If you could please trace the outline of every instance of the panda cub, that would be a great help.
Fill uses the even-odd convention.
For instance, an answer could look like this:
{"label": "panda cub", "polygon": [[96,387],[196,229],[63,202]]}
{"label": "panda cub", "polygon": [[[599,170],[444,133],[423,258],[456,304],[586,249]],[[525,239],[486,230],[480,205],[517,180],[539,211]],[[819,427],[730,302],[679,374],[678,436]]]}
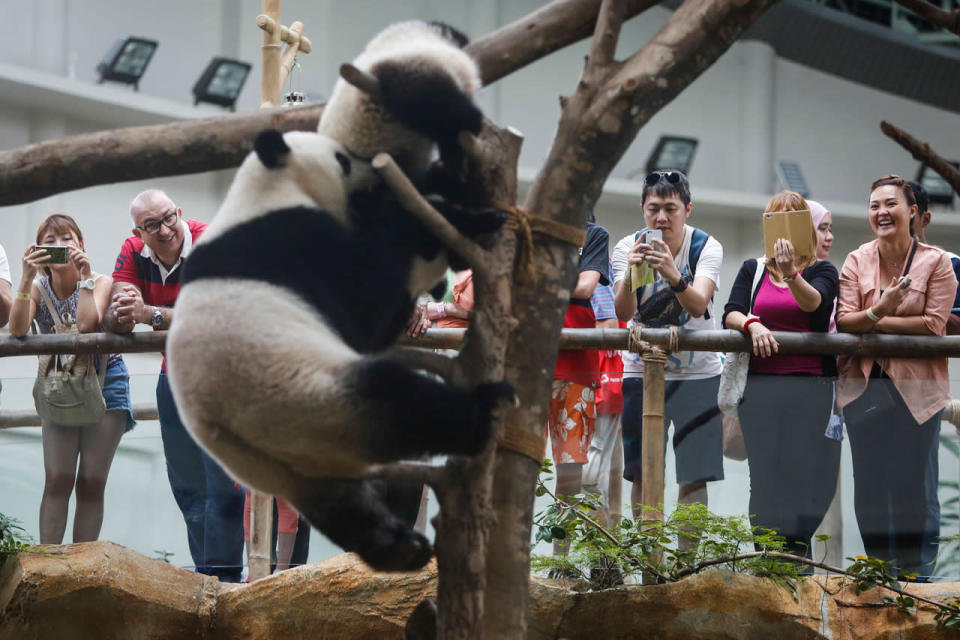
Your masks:
{"label": "panda cub", "polygon": [[[482,129],[483,114],[472,100],[482,84],[477,64],[463,49],[469,39],[451,25],[435,21],[410,20],[393,24],[376,35],[353,62],[354,66],[377,77],[381,90],[381,100],[375,100],[342,79],[338,79],[318,125],[318,132],[334,139],[344,145],[352,159],[368,162],[379,152],[388,152],[405,173],[425,192],[438,192],[447,197],[462,197],[464,160],[457,136],[462,130],[478,134]],[[376,184],[373,176],[367,173],[366,178],[353,180],[354,191]],[[439,151],[440,170],[433,164],[435,149]]]}
{"label": "panda cub", "polygon": [[357,552],[373,569],[408,570],[423,566],[433,554],[429,541],[393,515],[370,481],[359,478],[370,465],[434,454],[474,455],[490,438],[493,409],[514,392],[507,383],[485,383],[468,390],[437,382],[402,365],[367,353],[392,343],[410,312],[408,280],[412,263],[432,238],[402,211],[383,212],[381,224],[360,228],[340,222],[348,206],[353,164],[342,145],[319,133],[266,131],[257,138],[254,151],[244,160],[215,219],[197,242],[185,264],[176,312],[166,345],[171,386],[184,421],[194,438],[235,477],[248,486],[285,498],[319,530],[345,550]]}

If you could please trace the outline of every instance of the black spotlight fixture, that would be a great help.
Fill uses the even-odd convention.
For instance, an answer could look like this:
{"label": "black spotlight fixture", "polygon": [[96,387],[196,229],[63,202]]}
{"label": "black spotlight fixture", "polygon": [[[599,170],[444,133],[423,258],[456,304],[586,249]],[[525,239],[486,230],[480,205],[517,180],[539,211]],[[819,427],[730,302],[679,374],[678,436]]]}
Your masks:
{"label": "black spotlight fixture", "polygon": [[204,102],[215,104],[226,107],[233,111],[235,110],[235,103],[239,96],[251,68],[250,64],[238,60],[216,57],[210,62],[193,87],[195,105]]}
{"label": "black spotlight fixture", "polygon": [[[920,183],[927,192],[930,203],[948,204],[952,204],[954,196],[954,191],[950,183],[943,179],[941,175],[925,164],[922,164],[917,174],[916,181]],[[946,161],[955,168],[960,168],[960,164],[954,161]]]}
{"label": "black spotlight fixture", "polygon": [[658,170],[667,170],[671,169],[678,170],[689,176],[690,169],[698,144],[698,140],[693,138],[666,135],[660,137],[646,163],[646,169],[648,173]]}
{"label": "black spotlight fixture", "polygon": [[99,74],[98,84],[106,80],[114,81],[133,85],[134,90],[138,90],[138,84],[158,45],[158,41],[137,37],[121,37],[111,48],[97,66],[96,70]]}

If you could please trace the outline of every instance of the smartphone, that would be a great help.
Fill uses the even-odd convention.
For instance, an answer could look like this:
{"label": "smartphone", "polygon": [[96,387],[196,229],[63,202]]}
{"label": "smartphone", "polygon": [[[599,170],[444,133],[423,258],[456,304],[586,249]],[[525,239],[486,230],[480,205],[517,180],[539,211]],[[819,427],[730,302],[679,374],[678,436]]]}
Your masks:
{"label": "smartphone", "polygon": [[663,235],[662,230],[656,229],[648,229],[645,235],[644,243],[648,244],[652,244],[651,240],[656,239],[662,241]]}
{"label": "smartphone", "polygon": [[47,264],[67,264],[69,261],[69,247],[65,246],[49,246],[37,245],[34,250],[43,250],[51,257]]}

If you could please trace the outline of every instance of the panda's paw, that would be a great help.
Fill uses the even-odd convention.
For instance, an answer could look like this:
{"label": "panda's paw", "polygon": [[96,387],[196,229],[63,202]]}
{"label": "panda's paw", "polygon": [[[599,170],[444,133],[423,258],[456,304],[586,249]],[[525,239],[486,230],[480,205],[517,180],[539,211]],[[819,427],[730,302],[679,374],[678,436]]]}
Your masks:
{"label": "panda's paw", "polygon": [[364,561],[373,569],[379,571],[411,571],[421,568],[429,562],[433,555],[433,547],[427,538],[421,534],[405,527],[400,526],[385,532],[380,544],[375,547],[366,549],[361,555]]}

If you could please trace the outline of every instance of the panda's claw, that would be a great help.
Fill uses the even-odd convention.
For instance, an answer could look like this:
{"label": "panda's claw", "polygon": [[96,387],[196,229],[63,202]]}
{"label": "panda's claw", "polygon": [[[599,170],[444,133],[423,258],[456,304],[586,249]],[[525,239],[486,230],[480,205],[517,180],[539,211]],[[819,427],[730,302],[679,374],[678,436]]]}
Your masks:
{"label": "panda's claw", "polygon": [[427,538],[418,532],[402,527],[398,527],[392,530],[391,540],[381,547],[366,550],[360,554],[364,561],[374,570],[387,572],[406,571],[412,571],[423,567],[429,562],[433,555],[433,547]]}

